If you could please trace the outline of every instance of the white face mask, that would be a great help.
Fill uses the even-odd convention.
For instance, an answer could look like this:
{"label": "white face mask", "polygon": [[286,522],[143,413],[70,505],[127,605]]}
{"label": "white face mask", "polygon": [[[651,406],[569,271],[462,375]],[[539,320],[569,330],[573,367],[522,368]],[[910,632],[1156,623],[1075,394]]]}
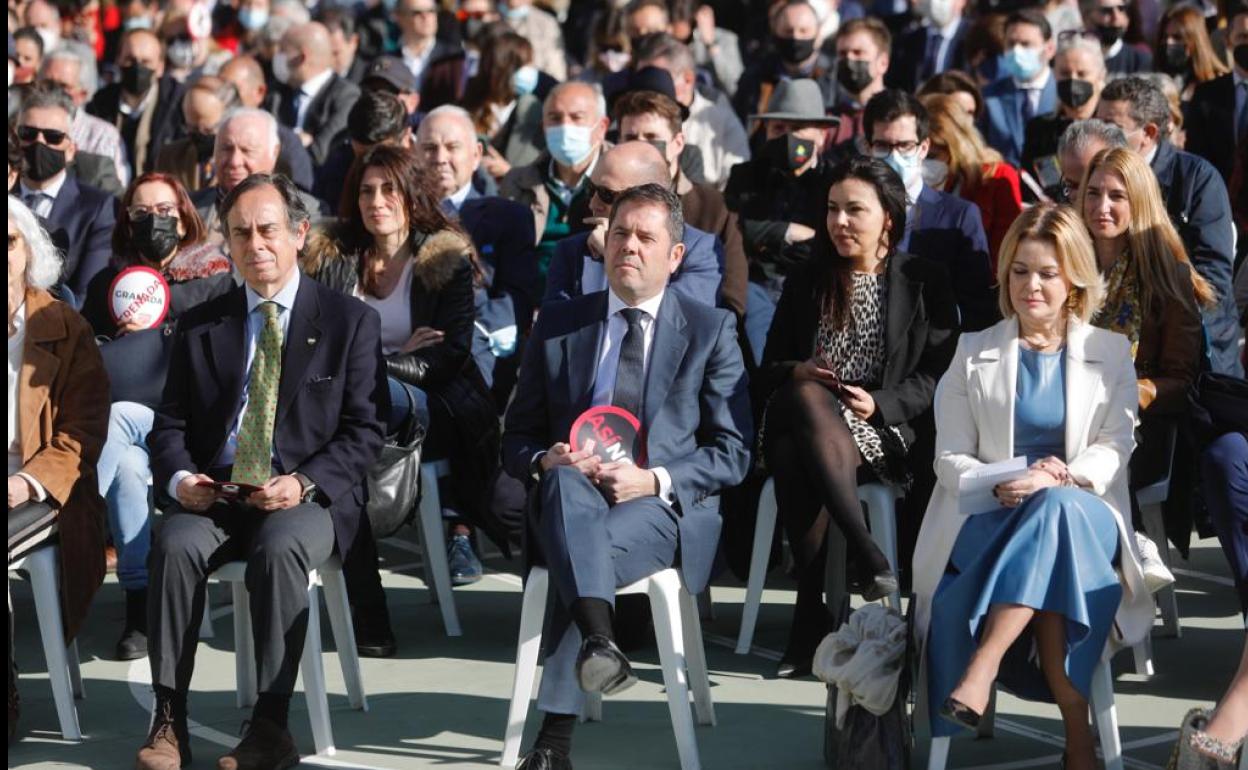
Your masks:
{"label": "white face mask", "polygon": [[956,17],[953,6],[953,0],[926,0],[920,6],[927,5],[924,14],[936,27],[942,28],[953,22]]}
{"label": "white face mask", "polygon": [[54,50],[59,46],[61,38],[60,34],[56,30],[45,28],[37,28],[36,30],[42,40],[45,54]]}
{"label": "white face mask", "polygon": [[912,204],[916,201],[924,185],[923,164],[918,151],[908,155],[904,155],[894,150],[882,159],[901,177],[907,194],[908,202]]}
{"label": "white face mask", "polygon": [[291,74],[290,69],[289,56],[283,51],[278,50],[274,55],[271,62],[274,77],[279,83],[286,84],[289,82]]}
{"label": "white face mask", "polygon": [[922,161],[922,178],[925,185],[937,190],[943,190],[947,180],[949,168],[945,162],[938,160],[929,158]]}

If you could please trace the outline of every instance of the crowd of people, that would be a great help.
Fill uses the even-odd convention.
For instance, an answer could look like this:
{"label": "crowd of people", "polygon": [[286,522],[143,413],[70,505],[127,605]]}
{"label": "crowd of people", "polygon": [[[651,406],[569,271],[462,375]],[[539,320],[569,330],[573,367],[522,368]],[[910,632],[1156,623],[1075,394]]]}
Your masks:
{"label": "crowd of people", "polygon": [[[1168,541],[1185,554],[1194,531],[1218,537],[1248,615],[1248,384],[1244,379],[1248,280],[1248,5],[1242,0],[583,0],[9,0],[9,561],[56,540],[66,636],[76,636],[109,569],[126,597],[114,658],[150,659],[156,711],[136,762],[141,770],[173,770],[189,763],[188,697],[208,574],[230,560],[246,561],[259,697],[243,738],[217,767],[270,770],[299,762],[286,720],[307,626],[307,572],[341,557],[361,655],[391,657],[398,645],[381,580],[366,483],[386,442],[420,440],[423,459],[448,461],[439,490],[448,565],[455,586],[480,580],[484,540],[548,568],[555,588],[537,737],[520,768],[570,769],[572,732],[587,693],[616,694],[636,681],[626,654],[644,618],[614,590],[673,565],[692,594],[748,561],[760,488],[771,476],[798,593],[778,678],[806,677],[834,617],[823,597],[829,528],[846,537],[848,586],[869,602],[908,589],[933,735],[977,727],[997,682],[1024,697],[1057,703],[1066,731],[1064,767],[1086,770],[1096,764],[1087,710],[1092,674],[1104,651],[1137,643],[1151,632],[1157,591],[1175,582],[1156,547]],[[1248,729],[1248,645],[1217,712],[1177,750],[1204,768],[1232,761]],[[620,408],[640,422],[636,456],[622,461],[573,444],[571,426],[589,407]],[[896,489],[902,555],[892,564],[869,531],[856,489],[871,482]],[[139,267],[165,287],[160,313],[118,312],[118,285]],[[1024,457],[976,511],[959,494],[960,478]],[[1163,530],[1145,529],[1135,491],[1168,476]],[[9,636],[9,741],[17,735],[20,703]]]}

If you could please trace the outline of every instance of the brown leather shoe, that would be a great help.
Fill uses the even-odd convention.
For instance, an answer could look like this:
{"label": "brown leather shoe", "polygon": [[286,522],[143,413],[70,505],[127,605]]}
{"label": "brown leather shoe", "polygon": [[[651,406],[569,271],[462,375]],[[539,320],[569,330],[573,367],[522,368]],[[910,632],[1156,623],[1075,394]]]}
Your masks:
{"label": "brown leather shoe", "polygon": [[268,719],[261,717],[244,723],[245,734],[242,740],[234,750],[219,759],[217,764],[218,770],[283,770],[294,767],[300,763],[300,757],[292,737],[287,729]]}
{"label": "brown leather shoe", "polygon": [[139,750],[136,762],[136,770],[178,770],[189,765],[192,760],[185,715],[177,716],[170,701],[158,701],[152,727],[146,742]]}

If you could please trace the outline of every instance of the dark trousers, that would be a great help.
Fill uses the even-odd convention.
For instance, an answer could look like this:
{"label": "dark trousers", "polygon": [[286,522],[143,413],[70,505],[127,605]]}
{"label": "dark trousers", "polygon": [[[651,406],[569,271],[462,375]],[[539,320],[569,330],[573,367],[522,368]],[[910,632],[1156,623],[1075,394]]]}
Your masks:
{"label": "dark trousers", "polygon": [[1202,457],[1202,480],[1206,506],[1233,575],[1241,604],[1241,612],[1248,614],[1248,435],[1230,431],[1209,444]]}
{"label": "dark trousers", "polygon": [[578,598],[597,598],[614,604],[615,590],[673,565],[677,556],[678,536],[677,515],[671,507],[653,495],[611,506],[582,472],[563,465],[543,474],[540,493],[540,511],[532,509],[534,533],[556,594],[555,608],[548,626],[552,640],[558,638],[557,646],[545,645],[548,652],[538,698],[538,709],[550,713],[581,714],[584,696],[577,683],[574,668],[581,641],[580,631],[570,620],[569,606]]}
{"label": "dark trousers", "polygon": [[318,504],[306,503],[281,511],[267,513],[219,503],[202,514],[190,513],[175,505],[156,536],[149,560],[150,577],[148,607],[149,645],[153,684],[185,693],[189,689],[198,641],[198,630],[205,606],[207,577],[213,570],[231,561],[246,560],[245,582],[248,590],[257,664],[257,692],[290,696],[295,684],[308,621],[307,581],[309,572],[323,564],[333,552],[335,540],[330,512]]}

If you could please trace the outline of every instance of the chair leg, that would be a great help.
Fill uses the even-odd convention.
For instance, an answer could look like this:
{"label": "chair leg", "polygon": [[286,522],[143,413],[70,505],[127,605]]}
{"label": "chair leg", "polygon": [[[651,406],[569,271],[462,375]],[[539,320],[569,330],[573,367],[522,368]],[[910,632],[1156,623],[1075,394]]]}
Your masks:
{"label": "chair leg", "polygon": [[311,729],[317,754],[327,756],[333,755],[335,751],[327,701],[327,695],[323,669],[318,586],[317,586],[314,572],[308,588],[308,602],[309,608],[306,638],[301,660],[301,669]]}
{"label": "chair leg", "polygon": [[76,700],[85,699],[85,692],[80,667],[80,659],[77,641],[76,639],[70,643],[67,649],[69,673],[73,694]]}
{"label": "chair leg", "polygon": [[682,770],[699,770],[700,765],[693,719],[690,709],[684,649],[684,636],[679,597],[680,589],[679,579],[674,572],[663,572],[652,577],[649,592],[657,641],[672,724]]}
{"label": "chair leg", "polygon": [[514,768],[518,760],[530,700],[532,696],[541,644],[548,588],[548,574],[546,568],[534,567],[530,572],[525,583],[517,645],[516,664],[500,768]]}
{"label": "chair leg", "polygon": [[1147,677],[1152,677],[1155,672],[1152,654],[1151,636],[1145,635],[1132,649],[1133,653],[1135,674]]}
{"label": "chair leg", "polygon": [[603,698],[601,693],[594,692],[585,694],[584,705],[579,722],[603,722]]}
{"label": "chair leg", "polygon": [[701,623],[693,597],[683,587],[679,594],[682,613],[682,623],[689,684],[693,694],[694,709],[698,724],[714,726],[716,722],[710,688],[708,668],[701,630]]}
{"label": "chair leg", "polygon": [[239,708],[253,707],[257,699],[257,678],[249,596],[245,583],[241,581],[232,581],[230,585],[233,602],[236,679],[236,703]]}
{"label": "chair leg", "polygon": [[204,609],[199,630],[199,636],[200,640],[213,638],[215,634],[213,623],[211,616],[211,605],[206,594]]}
{"label": "chair leg", "polygon": [[[870,530],[873,538],[883,552],[893,572],[898,575],[898,564],[896,518],[896,503],[895,492],[891,487],[881,484],[867,484],[859,487],[860,500],[867,504]],[[901,612],[900,591],[892,593],[888,598],[891,607]]]}
{"label": "chair leg", "polygon": [[44,547],[34,551],[27,556],[25,566],[30,578],[37,618],[55,704],[63,738],[72,741],[82,741],[82,735],[74,702],[74,688],[72,683],[62,621],[60,612],[58,551],[52,547]]}
{"label": "chair leg", "polygon": [[945,770],[947,763],[951,740],[950,736],[932,738],[928,759],[927,770]]}
{"label": "chair leg", "polygon": [[1123,770],[1122,748],[1120,739],[1114,698],[1112,673],[1108,662],[1102,661],[1094,671],[1091,688],[1091,704],[1099,736],[1105,770]]}
{"label": "chair leg", "polygon": [[338,567],[318,570],[332,632],[350,704],[354,709],[368,711],[368,706],[363,684],[359,657],[350,614],[350,608],[343,573]]}
{"label": "chair leg", "polygon": [[446,549],[444,539],[440,500],[438,495],[437,472],[432,465],[422,466],[422,495],[419,506],[419,526],[421,534],[426,581],[432,599],[440,605],[446,635],[452,637],[462,636],[462,632],[453,598]]}
{"label": "chair leg", "polygon": [[741,624],[735,652],[740,655],[749,654],[759,612],[777,516],[777,505],[774,489],[774,479],[768,478],[763,486],[758,505],[753,545]]}
{"label": "chair leg", "polygon": [[[1146,531],[1156,544],[1163,563],[1168,567],[1172,566],[1171,552],[1165,530],[1162,504],[1141,505],[1141,513]],[[1157,592],[1156,596],[1162,619],[1162,635],[1174,638],[1181,638],[1181,628],[1175,586],[1170,585]]]}

